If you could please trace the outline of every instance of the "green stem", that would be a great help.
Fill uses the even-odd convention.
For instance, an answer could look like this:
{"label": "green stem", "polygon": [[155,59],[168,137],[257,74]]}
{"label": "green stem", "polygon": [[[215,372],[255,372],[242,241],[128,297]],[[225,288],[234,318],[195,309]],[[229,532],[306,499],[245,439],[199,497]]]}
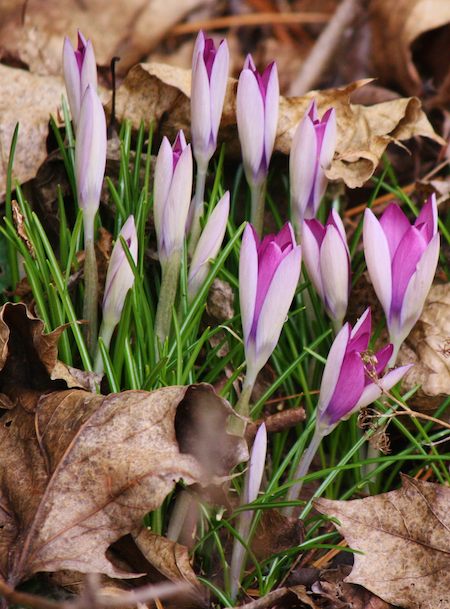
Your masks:
{"label": "green stem", "polygon": [[[116,326],[116,324],[107,323],[105,320],[103,320],[100,328],[99,337],[103,340],[106,350],[109,350],[111,339]],[[102,356],[99,348],[97,344],[94,366],[94,372],[101,375],[104,371],[104,365]]]}
{"label": "green stem", "polygon": [[172,313],[175,301],[178,285],[181,261],[181,251],[176,251],[171,254],[169,258],[162,263],[162,279],[156,314],[155,327],[155,333],[160,342],[164,343],[170,332],[172,317]]}
{"label": "green stem", "polygon": [[[293,479],[300,480],[289,488],[286,498],[288,501],[294,501],[298,499],[303,485],[303,478],[307,473],[314,457],[318,449],[324,435],[316,429],[312,439],[308,447],[302,456]],[[287,517],[293,516],[296,509],[295,506],[288,506],[283,509],[283,514]]]}
{"label": "green stem", "polygon": [[191,225],[188,252],[189,256],[192,257],[193,255],[201,233],[200,219],[203,213],[204,201],[205,185],[206,181],[207,165],[201,165],[197,164],[196,186],[193,204],[193,213]]}
{"label": "green stem", "polygon": [[[185,490],[182,490],[176,498],[174,507],[171,515],[167,532],[167,538],[172,541],[179,542],[181,536],[183,540],[189,538],[189,531],[186,530],[186,525],[188,517],[192,511],[196,509],[196,503],[192,495]],[[190,534],[194,533],[191,529]]]}
{"label": "green stem", "polygon": [[87,346],[90,354],[94,354],[97,342],[97,326],[98,304],[98,273],[94,239],[94,216],[84,214],[84,221],[85,249],[84,276],[85,289],[84,294],[83,317],[87,320],[86,337]]}
{"label": "green stem", "polygon": [[247,373],[244,382],[240,396],[235,407],[235,413],[240,416],[231,415],[228,421],[227,429],[228,433],[241,437],[244,437],[247,423],[246,419],[250,418],[250,400],[256,378],[256,374],[252,373]]}
{"label": "green stem", "polygon": [[262,182],[251,186],[251,222],[256,231],[257,235],[261,238],[263,230],[266,186],[266,180]]}

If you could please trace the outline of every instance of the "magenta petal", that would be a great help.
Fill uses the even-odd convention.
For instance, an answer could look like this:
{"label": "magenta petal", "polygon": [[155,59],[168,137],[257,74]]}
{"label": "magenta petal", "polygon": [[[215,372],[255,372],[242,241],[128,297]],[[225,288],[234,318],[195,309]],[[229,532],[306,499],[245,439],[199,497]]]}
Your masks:
{"label": "magenta petal", "polygon": [[428,198],[421,211],[414,224],[419,229],[423,224],[425,227],[425,235],[427,242],[430,242],[436,231],[437,227],[437,216],[435,208],[436,206],[435,195],[433,194]]}
{"label": "magenta petal", "polygon": [[392,290],[391,315],[400,312],[402,306],[405,293],[412,276],[416,270],[417,265],[427,246],[427,242],[421,232],[413,225],[405,234],[396,251],[392,264]]}
{"label": "magenta petal", "polygon": [[369,307],[354,326],[348,346],[347,351],[354,350],[360,352],[367,350],[371,332],[371,312]]}
{"label": "magenta petal", "polygon": [[342,364],[338,381],[335,390],[328,406],[323,416],[330,424],[334,424],[353,410],[361,395],[365,385],[364,376],[364,366],[359,353],[353,351],[345,356]]}
{"label": "magenta petal", "polygon": [[258,256],[258,277],[256,299],[255,305],[254,322],[253,330],[255,331],[261,309],[271,282],[275,272],[280,263],[283,258],[283,254],[279,246],[272,240],[265,249],[263,258]]}
{"label": "magenta petal", "polygon": [[392,355],[394,349],[393,344],[389,344],[385,346],[385,347],[378,351],[375,355],[377,362],[375,366],[375,373],[379,376],[381,376],[385,369]]}
{"label": "magenta petal", "polygon": [[326,229],[319,221],[315,219],[305,220],[305,224],[307,224],[310,230],[317,242],[320,248],[326,233]]}
{"label": "magenta petal", "polygon": [[295,240],[292,227],[290,223],[286,223],[277,235],[275,235],[274,239],[283,252],[287,246],[295,246]]}
{"label": "magenta petal", "polygon": [[392,261],[399,244],[403,237],[410,227],[410,223],[404,213],[397,204],[391,203],[386,209],[380,219],[380,224],[385,234],[389,247],[390,255]]}

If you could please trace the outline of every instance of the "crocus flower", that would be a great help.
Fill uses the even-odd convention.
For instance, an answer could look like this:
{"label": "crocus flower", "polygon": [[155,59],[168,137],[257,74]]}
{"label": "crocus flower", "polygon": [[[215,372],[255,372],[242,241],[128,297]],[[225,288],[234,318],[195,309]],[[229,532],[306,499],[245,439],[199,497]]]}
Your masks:
{"label": "crocus flower", "polygon": [[92,86],[95,91],[97,88],[97,73],[96,62],[91,41],[85,39],[81,32],[78,32],[78,45],[76,50],[73,48],[69,38],[65,38],[63,49],[63,69],[66,88],[71,114],[76,128],[78,124],[82,98],[88,85]]}
{"label": "crocus flower", "polygon": [[325,307],[326,312],[335,323],[336,327],[340,328],[346,313],[350,288],[350,277],[351,273],[350,256],[347,244],[344,226],[338,212],[332,210],[324,227],[317,219],[305,220],[302,232],[302,243],[303,257],[308,274]]}
{"label": "crocus flower", "polygon": [[301,264],[301,247],[297,246],[291,225],[287,223],[277,235],[268,235],[260,242],[251,224],[245,228],[240,254],[239,283],[240,305],[244,338],[244,343],[247,366],[246,384],[253,384],[257,374],[267,361],[275,348],[297,287]]}
{"label": "crocus flower", "polygon": [[168,139],[164,137],[159,150],[156,162],[154,184],[154,217],[159,256],[162,263],[169,258],[173,251],[182,251],[188,210],[191,198],[193,165],[192,161],[191,146],[187,145],[183,132],[179,131],[172,149]]}
{"label": "crocus flower", "polygon": [[197,245],[190,265],[188,277],[188,293],[189,301],[192,301],[208,275],[210,263],[216,258],[222,243],[225,233],[229,213],[230,201],[229,191],[227,191],[220,200],[211,214],[204,228]]}
{"label": "crocus flower", "polygon": [[191,126],[193,153],[197,163],[203,166],[207,165],[216,148],[217,142],[217,136],[221,118],[229,69],[229,53],[226,40],[222,40],[216,50],[213,39],[205,37],[204,33],[200,30],[194,48],[192,63],[191,110]]}
{"label": "crocus flower", "polygon": [[369,307],[352,329],[349,323],[346,323],[337,335],[330,350],[322,379],[318,404],[317,425],[323,435],[330,433],[340,420],[346,419],[353,413],[367,406],[380,397],[383,391],[391,389],[404,375],[411,366],[403,366],[382,375],[391,357],[393,350],[393,345],[389,344],[380,350],[371,358],[365,358],[371,334],[371,315]]}
{"label": "crocus flower", "polygon": [[134,283],[134,274],[130,266],[121,241],[121,236],[125,241],[135,264],[137,263],[138,245],[138,241],[134,219],[135,218],[131,215],[124,224],[120,232],[112,252],[107,272],[103,302],[103,318],[104,322],[114,326],[119,322],[127,293]]}
{"label": "crocus flower", "polygon": [[[105,114],[100,99],[92,86],[88,85],[82,100],[75,150],[75,172],[79,205],[83,210],[85,218],[85,231],[88,224],[92,224],[100,202],[100,198],[106,163],[106,152],[107,138]],[[92,235],[87,235],[87,238],[92,238]]]}
{"label": "crocus flower", "polygon": [[393,359],[395,361],[398,350],[419,318],[434,277],[439,255],[439,236],[437,224],[437,207],[434,193],[426,202],[412,226],[399,206],[393,203],[389,205],[382,215],[379,221],[368,208],[365,213],[363,233],[365,257],[371,281],[385,313],[390,338],[395,348]]}
{"label": "crocus flower", "polygon": [[277,69],[275,61],[268,65],[262,74],[257,71],[251,55],[247,55],[243,69],[240,75],[237,89],[236,108],[237,124],[241,146],[245,172],[249,184],[260,184],[266,178],[275,140],[278,120],[279,92],[279,87]]}
{"label": "crocus flower", "polygon": [[325,172],[330,166],[336,147],[336,120],[335,111],[332,107],[326,111],[321,120],[318,118],[316,102],[314,99],[302,120],[299,124],[293,138],[290,155],[290,182],[292,209],[296,230],[301,231],[303,219],[315,218],[321,200],[325,192],[328,182]]}
{"label": "crocus flower", "polygon": [[[294,500],[298,498],[302,485],[302,479],[306,474],[323,437],[331,433],[341,420],[345,420],[360,409],[367,406],[380,397],[383,392],[389,390],[398,383],[411,366],[407,365],[384,373],[393,352],[393,345],[389,344],[370,357],[367,351],[371,333],[371,315],[369,307],[352,329],[349,323],[345,324],[337,335],[329,352],[322,379],[317,410],[315,433],[307,449],[303,454],[294,477],[300,481],[289,488],[287,500]],[[285,515],[291,515],[294,508],[286,508]]]}
{"label": "crocus flower", "polygon": [[[257,499],[261,484],[264,471],[267,448],[267,434],[264,422],[258,429],[253,445],[249,462],[249,466],[246,472],[243,492],[241,500],[242,505],[250,504]],[[240,582],[240,578],[244,565],[246,553],[246,549],[236,537],[234,540],[231,563],[231,584],[232,588],[231,595],[234,601],[237,594]],[[241,539],[248,544],[250,542],[249,535],[254,512],[249,510],[240,513],[237,524],[237,531]]]}

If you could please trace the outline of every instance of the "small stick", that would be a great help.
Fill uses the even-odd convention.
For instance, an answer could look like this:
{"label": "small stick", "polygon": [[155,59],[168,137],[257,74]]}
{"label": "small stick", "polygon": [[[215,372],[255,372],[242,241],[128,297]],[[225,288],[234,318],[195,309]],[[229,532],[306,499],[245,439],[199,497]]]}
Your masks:
{"label": "small stick", "polygon": [[289,92],[289,96],[299,96],[314,88],[323,73],[329,64],[341,43],[342,36],[347,27],[353,22],[360,6],[363,0],[343,0],[328,23],[325,29],[323,30],[305,61],[302,65],[300,72],[296,79],[292,82]]}

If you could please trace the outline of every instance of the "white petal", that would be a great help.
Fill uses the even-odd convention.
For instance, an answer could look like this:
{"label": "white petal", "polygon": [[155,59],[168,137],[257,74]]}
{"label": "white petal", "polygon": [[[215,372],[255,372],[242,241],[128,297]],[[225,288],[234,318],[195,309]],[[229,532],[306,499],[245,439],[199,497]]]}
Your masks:
{"label": "white petal", "polygon": [[200,30],[197,36],[194,47],[193,52],[193,58],[192,62],[193,66],[196,61],[199,54],[203,54],[205,45],[205,37],[204,32]]}
{"label": "white petal", "polygon": [[262,368],[269,358],[276,346],[296,290],[299,278],[301,266],[301,246],[296,246],[281,262],[274,274],[259,315],[256,332],[256,367]]}
{"label": "white petal", "polygon": [[256,297],[258,269],[257,247],[253,231],[252,226],[249,223],[245,228],[240,251],[239,266],[239,290],[241,319],[243,330],[244,344],[247,345],[253,321]]}
{"label": "white petal", "polygon": [[265,424],[260,425],[256,434],[252,449],[247,477],[248,482],[244,499],[246,503],[250,503],[256,500],[260,489],[265,466],[265,462],[267,447],[267,434]]}
{"label": "white petal", "polygon": [[179,158],[174,171],[173,176],[164,211],[163,222],[163,239],[166,255],[169,256],[174,251],[182,249],[185,235],[185,230],[188,212],[191,199],[193,176],[193,164],[192,159],[191,146],[187,145],[184,149]]}
{"label": "white petal", "polygon": [[321,383],[318,405],[318,420],[321,414],[326,410],[333,394],[340,375],[341,368],[350,336],[350,326],[347,322],[338,333],[332,345],[328,355]]}
{"label": "white petal", "polygon": [[[354,338],[356,334],[359,330],[361,326],[365,323],[368,316],[371,315],[371,311],[370,307],[367,307],[364,312],[357,320],[357,321],[353,327],[352,332],[351,330],[350,338]],[[371,327],[371,323],[370,322],[369,327],[370,328]]]}
{"label": "white petal", "polygon": [[75,53],[70,40],[66,37],[64,42],[63,51],[63,70],[65,83],[70,110],[75,127],[77,126],[79,118],[81,100],[80,91],[80,75],[77,62],[75,57]]}
{"label": "white petal", "polygon": [[383,230],[379,222],[370,209],[366,209],[364,217],[363,236],[365,258],[370,278],[377,296],[383,308],[386,318],[389,320],[392,294],[392,283],[391,262],[389,246]]}
{"label": "white petal", "polygon": [[260,90],[254,75],[249,69],[244,69],[241,73],[238,84],[236,102],[236,111],[237,125],[246,175],[249,182],[253,182],[259,171],[263,157],[264,143],[264,108]]}
{"label": "white petal", "polygon": [[214,139],[214,144],[216,144],[218,131],[220,123],[227,85],[229,70],[229,52],[226,40],[223,40],[218,47],[212,68],[210,81],[211,99],[211,132]]}
{"label": "white petal", "polygon": [[327,225],[326,232],[320,251],[320,270],[323,288],[325,304],[332,318],[341,321],[345,316],[348,302],[349,286],[349,261],[346,248],[338,231],[333,225]]}
{"label": "white petal", "polygon": [[86,46],[84,54],[84,58],[82,66],[81,75],[81,95],[83,95],[86,89],[90,84],[97,92],[97,70],[96,61],[92,44],[90,40],[87,40]]}
{"label": "white petal", "polygon": [[307,270],[308,275],[315,289],[322,300],[324,299],[324,295],[320,267],[320,251],[318,243],[307,223],[304,221],[302,232],[302,248],[303,260]]}
{"label": "white petal", "polygon": [[336,147],[337,138],[336,111],[332,109],[325,128],[320,153],[320,165],[325,170],[329,168],[333,159]]}
{"label": "white petal", "polygon": [[275,141],[277,130],[279,107],[279,85],[277,67],[275,62],[272,67],[267,86],[265,102],[265,133],[264,140],[266,160],[268,166],[271,157]]}
{"label": "white petal", "polygon": [[400,317],[400,325],[406,337],[419,318],[421,313],[427,296],[431,287],[435,273],[439,257],[440,240],[439,233],[436,233],[428,245],[417,265],[416,270],[410,280],[404,296]]}
{"label": "white petal", "polygon": [[210,97],[210,86],[206,67],[203,59],[203,55],[199,54],[192,71],[191,102],[191,127],[192,141],[195,157],[207,162],[212,154],[209,150],[209,145],[211,130]]}
{"label": "white petal", "polygon": [[338,212],[333,208],[330,212],[337,230],[338,230],[344,244],[347,252],[350,258],[350,254],[347,242],[347,238],[344,226],[341,218]]}
{"label": "white petal", "polygon": [[165,208],[173,174],[173,152],[169,140],[164,136],[157,157],[155,166],[154,183],[153,210],[155,227],[158,243],[158,249],[160,256],[163,239],[163,224],[164,208]]}
{"label": "white petal", "polygon": [[289,161],[290,169],[290,185],[292,212],[295,219],[297,229],[301,227],[303,219],[311,217],[307,212],[307,206],[314,184],[314,179],[317,161],[317,146],[315,130],[310,118],[306,115],[302,120],[297,128],[293,138]]}

